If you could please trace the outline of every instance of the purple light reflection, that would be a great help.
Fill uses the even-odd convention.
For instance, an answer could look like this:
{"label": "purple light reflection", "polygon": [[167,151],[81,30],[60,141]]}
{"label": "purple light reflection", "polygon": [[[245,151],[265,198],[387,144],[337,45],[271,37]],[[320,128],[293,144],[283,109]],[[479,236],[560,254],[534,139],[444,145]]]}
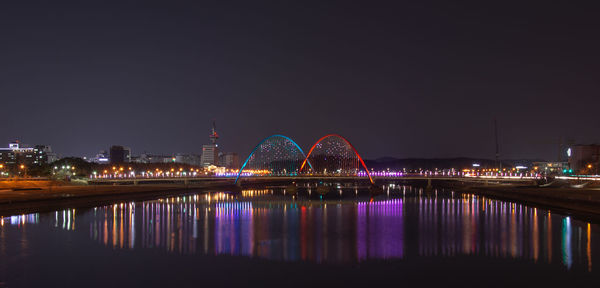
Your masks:
{"label": "purple light reflection", "polygon": [[378,259],[403,258],[404,244],[403,202],[401,198],[392,200],[369,202],[359,202],[357,205],[357,253],[359,262],[369,259]]}

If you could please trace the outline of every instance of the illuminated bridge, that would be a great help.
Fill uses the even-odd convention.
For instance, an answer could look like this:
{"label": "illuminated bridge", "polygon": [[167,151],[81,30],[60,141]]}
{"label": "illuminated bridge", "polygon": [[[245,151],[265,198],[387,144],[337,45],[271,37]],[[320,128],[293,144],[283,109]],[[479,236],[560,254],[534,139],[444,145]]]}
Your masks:
{"label": "illuminated bridge", "polygon": [[241,177],[254,175],[261,176],[294,176],[298,177],[307,176],[360,177],[361,173],[366,175],[371,183],[374,184],[373,178],[359,153],[349,141],[340,135],[336,134],[329,134],[322,137],[314,143],[306,155],[297,143],[287,136],[276,134],[265,138],[256,145],[244,162],[235,179],[235,184],[239,183]]}
{"label": "illuminated bridge", "polygon": [[533,183],[538,177],[533,175],[527,176],[506,175],[500,176],[476,176],[458,172],[454,174],[406,174],[402,173],[384,174],[377,172],[372,175],[356,148],[343,136],[336,134],[328,134],[315,141],[306,154],[296,142],[289,137],[279,134],[275,134],[261,140],[252,150],[237,173],[232,176],[236,179],[211,176],[184,176],[176,177],[170,176],[153,178],[132,176],[124,178],[95,178],[90,180],[90,184],[111,184],[115,185],[124,184],[171,184],[182,183],[187,187],[191,185],[197,186],[232,185],[240,186],[242,181],[253,183],[264,183],[279,181],[318,180],[347,181],[362,180],[369,181],[372,189],[376,188],[374,179],[391,180],[427,180],[427,186],[431,187],[432,181],[442,181],[481,182],[486,184],[492,182],[515,183]]}

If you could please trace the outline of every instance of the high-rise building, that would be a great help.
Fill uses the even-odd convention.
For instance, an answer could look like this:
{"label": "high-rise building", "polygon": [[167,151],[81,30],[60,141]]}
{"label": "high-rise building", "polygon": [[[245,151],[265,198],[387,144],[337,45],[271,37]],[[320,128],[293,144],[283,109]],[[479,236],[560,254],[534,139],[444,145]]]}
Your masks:
{"label": "high-rise building", "polygon": [[203,145],[202,148],[201,164],[205,167],[218,164],[218,147],[217,140],[219,137],[216,131],[215,121],[213,121],[212,133],[209,137],[211,144]]}

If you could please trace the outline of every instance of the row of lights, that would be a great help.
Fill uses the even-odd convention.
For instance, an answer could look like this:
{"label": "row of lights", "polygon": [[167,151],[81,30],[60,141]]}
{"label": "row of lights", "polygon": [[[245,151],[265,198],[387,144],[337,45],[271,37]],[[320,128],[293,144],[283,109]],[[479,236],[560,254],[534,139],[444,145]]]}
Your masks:
{"label": "row of lights", "polygon": [[[160,169],[156,168],[154,172],[149,170],[140,172],[139,176],[146,177],[152,177],[177,176],[186,176],[191,175],[196,176],[200,173],[200,169],[193,169],[193,168],[188,171],[181,168],[177,170],[174,168],[169,169],[171,170],[164,171]],[[131,167],[127,168],[128,172],[124,172],[126,168],[113,166],[111,171],[105,170],[100,175],[97,171],[93,171],[91,178],[102,178],[119,177],[119,178],[135,176],[137,172]]]}

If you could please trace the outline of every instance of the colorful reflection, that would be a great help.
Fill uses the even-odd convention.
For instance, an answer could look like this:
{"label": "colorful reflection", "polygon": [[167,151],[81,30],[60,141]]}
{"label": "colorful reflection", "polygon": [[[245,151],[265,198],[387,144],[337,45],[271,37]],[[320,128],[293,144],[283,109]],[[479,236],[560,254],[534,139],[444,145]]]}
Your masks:
{"label": "colorful reflection", "polygon": [[74,209],[69,209],[65,210],[59,211],[54,212],[54,227],[59,227],[65,230],[75,230],[76,216],[76,210]]}
{"label": "colorful reflection", "polygon": [[[450,198],[424,197],[407,200],[418,205],[418,250],[420,256],[452,256],[460,254],[467,255],[475,254],[495,257],[532,259],[535,263],[541,260],[551,263],[553,250],[559,248],[563,265],[569,269],[573,265],[574,257],[573,249],[577,249],[589,256],[585,259],[577,259],[581,262],[586,261],[591,270],[591,237],[586,239],[573,234],[572,218],[553,215],[547,211],[543,211],[523,205],[469,195],[461,198]],[[578,223],[577,228],[578,233],[582,232],[585,226],[591,236],[591,223]],[[561,226],[560,235],[553,234],[552,228],[557,225]],[[553,247],[553,240],[557,235],[560,240],[560,247]]]}
{"label": "colorful reflection", "polygon": [[39,221],[39,213],[31,213],[33,214],[28,214],[16,215],[5,217],[0,217],[0,227],[5,227],[3,226],[8,225],[20,227],[29,224],[37,224]]}
{"label": "colorful reflection", "polygon": [[320,263],[353,263],[382,259],[412,259],[420,257],[452,257],[465,255],[527,260],[533,263],[548,263],[570,269],[592,271],[595,238],[599,236],[597,225],[524,205],[469,195],[460,196],[450,191],[426,191],[408,186],[387,185],[384,195],[373,198],[364,193],[366,189],[351,185],[337,185],[332,195],[323,198],[316,193],[309,193],[310,186],[306,185],[291,195],[282,187],[267,189],[246,190],[239,194],[213,193],[167,198],[153,201],[121,203],[85,210],[68,209],[45,214],[28,214],[0,218],[2,240],[7,231],[20,231],[24,235],[30,226],[63,230],[67,233],[86,233],[94,241],[111,249],[157,249],[179,254],[222,255],[257,257],[279,261],[306,261]]}
{"label": "colorful reflection", "polygon": [[[40,223],[40,213],[32,213],[30,214],[15,215],[6,217],[0,217],[0,227],[3,227],[7,225],[16,226],[18,229],[27,225],[38,224]],[[53,212],[53,227],[60,227],[66,230],[75,230],[75,209],[68,209],[66,210]]]}
{"label": "colorful reflection", "polygon": [[358,260],[360,261],[372,258],[380,259],[399,258],[403,257],[404,246],[403,199],[393,199],[384,201],[370,202],[359,202],[357,208],[358,212],[358,216],[356,220],[357,232],[357,242]]}
{"label": "colorful reflection", "polygon": [[[93,217],[89,224],[89,232],[92,239],[112,248],[135,248],[136,221],[135,212],[136,214],[135,204],[133,203],[122,203],[93,209]],[[144,204],[142,209],[145,213],[149,209],[155,208],[153,206]],[[162,219],[149,219],[149,224],[160,223]],[[142,234],[151,236],[154,234],[145,232],[146,227],[142,227]],[[142,241],[142,246],[145,246],[146,241]],[[160,243],[160,239],[156,241]]]}

